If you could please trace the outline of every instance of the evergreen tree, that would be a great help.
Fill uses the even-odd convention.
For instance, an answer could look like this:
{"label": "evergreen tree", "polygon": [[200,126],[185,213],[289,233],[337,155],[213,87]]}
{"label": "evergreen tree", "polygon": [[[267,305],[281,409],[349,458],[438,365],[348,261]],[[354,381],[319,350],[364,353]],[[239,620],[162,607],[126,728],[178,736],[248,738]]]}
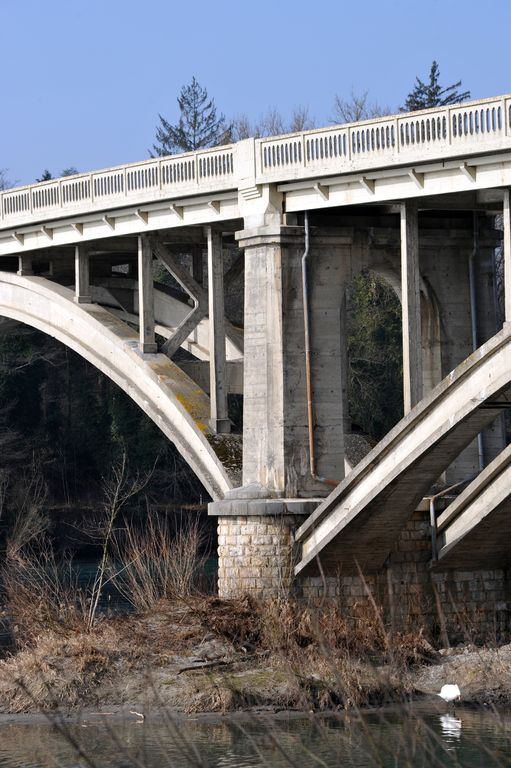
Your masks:
{"label": "evergreen tree", "polygon": [[42,174],[40,178],[36,178],[36,182],[38,183],[48,181],[53,179],[53,176],[51,172],[47,169],[45,169]]}
{"label": "evergreen tree", "polygon": [[207,90],[199,85],[194,76],[190,85],[183,86],[177,99],[180,112],[179,121],[174,125],[170,124],[160,113],[159,118],[161,124],[157,127],[156,136],[157,144],[152,145],[155,155],[163,156],[179,152],[186,152],[218,145],[225,142],[229,134],[223,113],[218,116],[214,100],[208,98]]}
{"label": "evergreen tree", "polygon": [[7,178],[5,169],[0,168],[0,190],[7,189],[10,185],[11,187],[11,183]]}
{"label": "evergreen tree", "polygon": [[470,91],[465,91],[461,92],[458,90],[461,85],[461,80],[443,89],[439,83],[440,71],[437,62],[433,60],[429,76],[429,82],[425,83],[417,77],[415,87],[408,95],[404,107],[401,107],[401,111],[406,112],[447,105],[458,103],[469,99],[471,95]]}

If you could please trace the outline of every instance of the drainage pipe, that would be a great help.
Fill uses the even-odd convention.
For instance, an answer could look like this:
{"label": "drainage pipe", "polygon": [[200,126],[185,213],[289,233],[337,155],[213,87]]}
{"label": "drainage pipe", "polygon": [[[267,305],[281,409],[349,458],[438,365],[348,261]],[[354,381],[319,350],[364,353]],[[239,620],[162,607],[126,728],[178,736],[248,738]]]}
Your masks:
{"label": "drainage pipe", "polygon": [[[478,254],[479,247],[478,238],[477,211],[473,211],[473,247],[469,257],[469,279],[470,301],[471,325],[472,351],[473,353],[478,347],[477,316],[477,298],[475,272],[475,261]],[[482,471],[485,465],[485,456],[483,438],[483,434],[481,431],[477,436],[479,470]]]}
{"label": "drainage pipe", "polygon": [[305,365],[307,396],[308,433],[310,468],[310,474],[313,479],[324,484],[335,487],[339,484],[340,480],[334,480],[323,477],[317,474],[316,469],[315,444],[314,437],[314,414],[312,385],[311,362],[310,322],[308,275],[307,267],[310,248],[310,241],[308,211],[305,211],[304,218],[305,244],[305,249],[302,258],[302,283],[305,351]]}

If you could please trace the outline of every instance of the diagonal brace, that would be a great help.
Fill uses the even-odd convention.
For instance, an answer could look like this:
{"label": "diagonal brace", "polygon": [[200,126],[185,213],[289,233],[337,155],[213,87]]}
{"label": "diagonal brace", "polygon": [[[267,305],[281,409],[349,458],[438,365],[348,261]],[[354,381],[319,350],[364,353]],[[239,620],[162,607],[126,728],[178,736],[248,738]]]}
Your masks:
{"label": "diagonal brace", "polygon": [[185,291],[189,294],[193,302],[193,306],[191,310],[176,329],[172,336],[162,345],[161,351],[170,358],[174,355],[202,319],[208,314],[208,297],[206,291],[193,278],[175,259],[173,255],[160,240],[151,236],[150,243],[153,253]]}

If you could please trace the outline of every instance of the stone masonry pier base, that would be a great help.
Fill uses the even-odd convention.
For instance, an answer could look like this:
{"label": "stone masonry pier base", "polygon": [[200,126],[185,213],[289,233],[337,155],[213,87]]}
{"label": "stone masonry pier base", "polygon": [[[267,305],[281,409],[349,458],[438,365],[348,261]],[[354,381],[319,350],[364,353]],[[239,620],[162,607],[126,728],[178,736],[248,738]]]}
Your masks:
{"label": "stone masonry pier base", "polygon": [[293,499],[258,497],[248,496],[257,492],[256,488],[244,489],[235,489],[227,494],[226,500],[209,504],[209,515],[218,516],[218,592],[220,597],[231,597],[248,594],[260,597],[271,597],[289,594],[293,577],[294,553],[294,531],[303,520],[304,516],[310,514],[320,501],[319,499]]}

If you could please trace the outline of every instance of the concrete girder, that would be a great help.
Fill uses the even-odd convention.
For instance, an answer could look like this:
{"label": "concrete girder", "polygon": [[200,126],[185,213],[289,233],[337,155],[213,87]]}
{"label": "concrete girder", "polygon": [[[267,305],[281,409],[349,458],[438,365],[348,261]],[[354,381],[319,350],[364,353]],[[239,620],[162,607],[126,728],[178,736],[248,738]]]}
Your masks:
{"label": "concrete girder", "polygon": [[217,454],[226,454],[225,446],[219,436],[213,434],[208,425],[210,407],[208,398],[180,368],[165,356],[160,354],[145,355],[138,352],[138,335],[117,317],[100,305],[75,303],[73,290],[39,277],[23,277],[8,273],[0,273],[0,315],[24,323],[52,336],[78,353],[110,378],[134,400],[174,444],[214,499],[222,498],[232,486],[236,467],[231,455],[236,454],[236,436],[229,436],[230,475]]}
{"label": "concrete girder", "polygon": [[344,572],[373,571],[382,567],[403,526],[431,485],[469,442],[501,412],[502,402],[491,404],[511,383],[511,328],[506,326],[449,374],[436,388],[407,414],[328,497],[297,531],[297,539],[302,545],[302,556],[295,572],[314,569],[317,557],[325,571],[340,569]]}
{"label": "concrete girder", "polygon": [[511,446],[508,446],[489,464],[437,518],[437,533],[438,567],[442,569],[447,568],[508,568],[511,564],[511,550],[509,546],[511,534]]}

